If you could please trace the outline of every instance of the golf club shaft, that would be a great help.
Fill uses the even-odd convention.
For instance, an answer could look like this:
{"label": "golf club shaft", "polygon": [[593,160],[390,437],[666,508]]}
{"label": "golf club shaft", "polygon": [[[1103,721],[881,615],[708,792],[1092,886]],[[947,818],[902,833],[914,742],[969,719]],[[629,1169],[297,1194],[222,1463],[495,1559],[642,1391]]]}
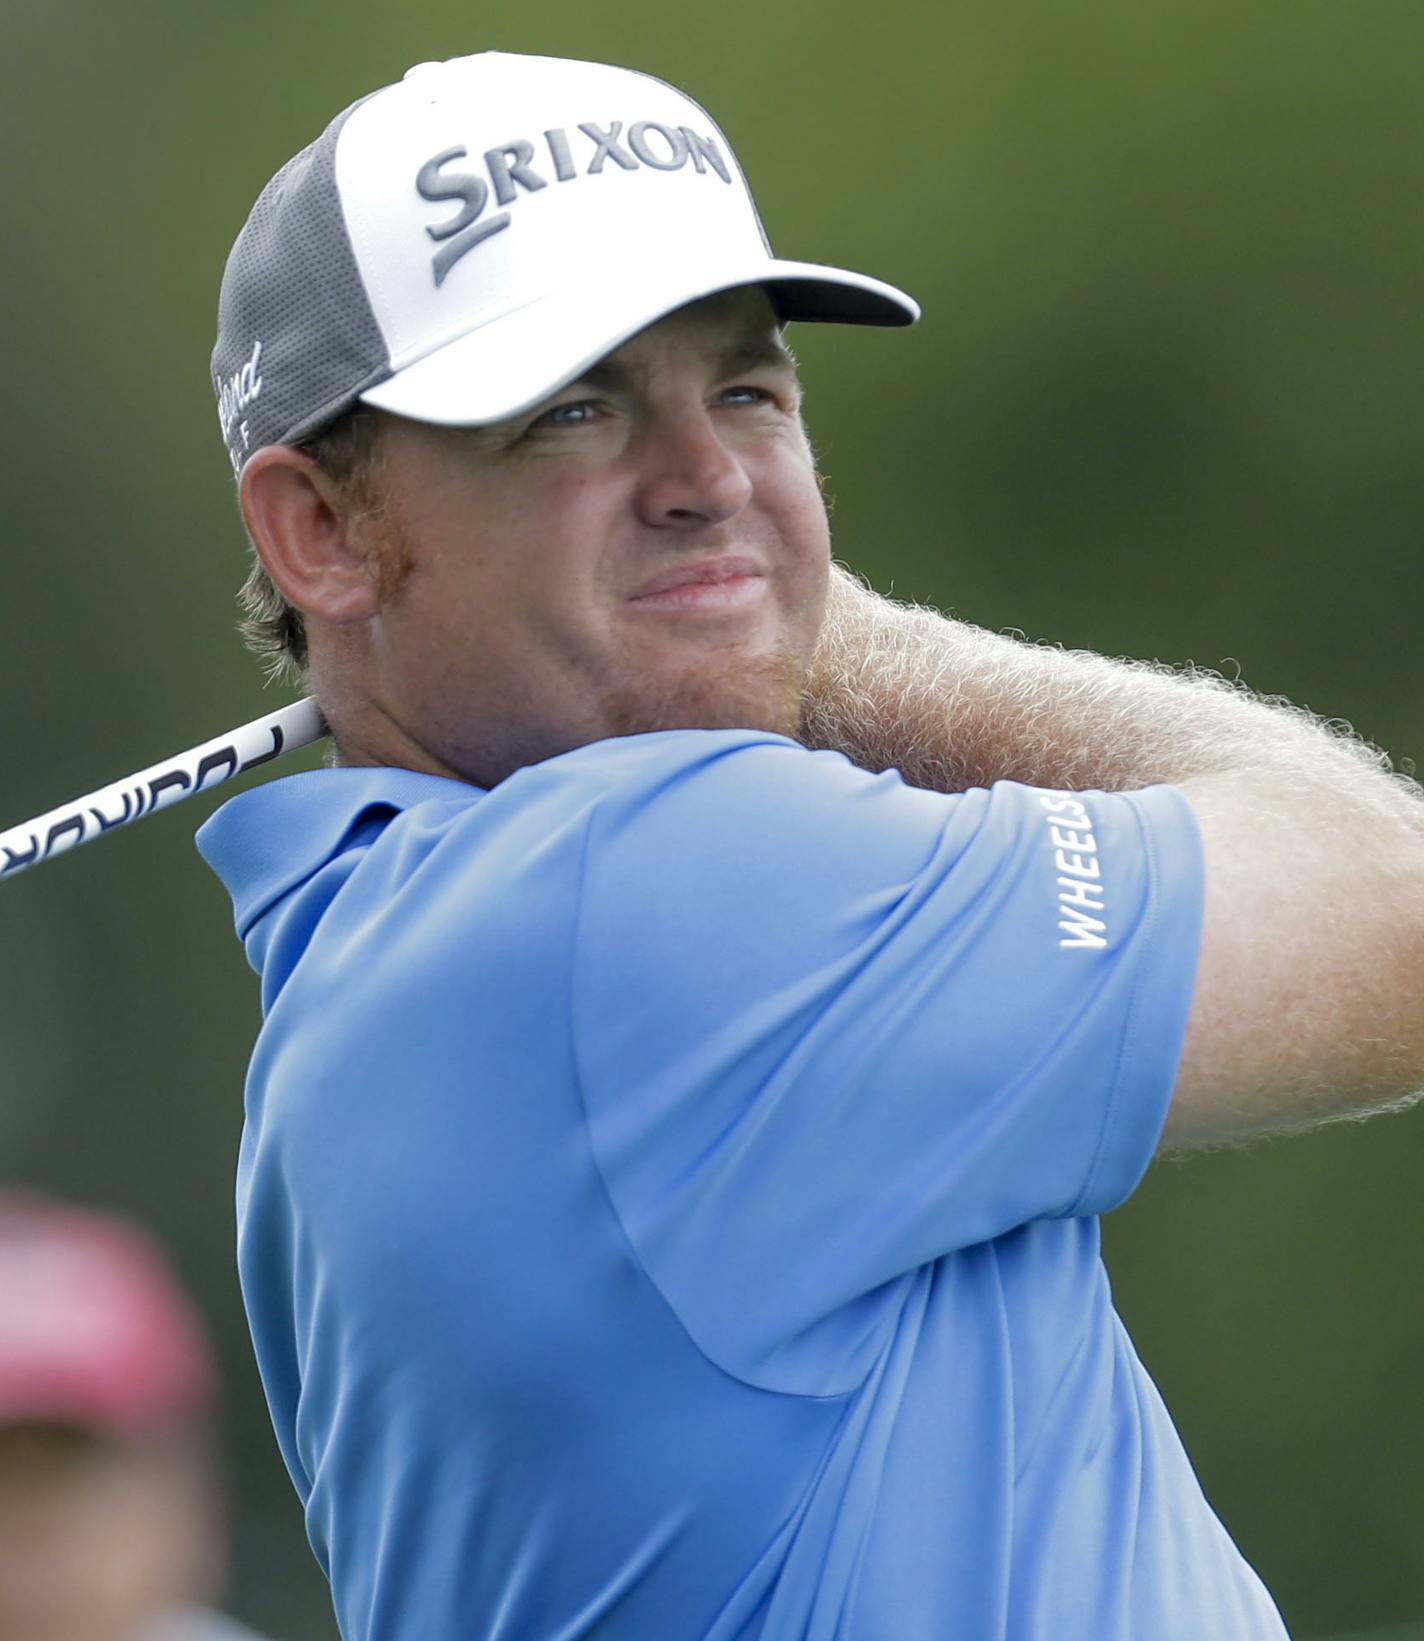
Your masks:
{"label": "golf club shaft", "polygon": [[323,738],[329,731],[315,700],[305,698],[53,810],[0,833],[0,880],[194,794],[217,786],[231,778]]}

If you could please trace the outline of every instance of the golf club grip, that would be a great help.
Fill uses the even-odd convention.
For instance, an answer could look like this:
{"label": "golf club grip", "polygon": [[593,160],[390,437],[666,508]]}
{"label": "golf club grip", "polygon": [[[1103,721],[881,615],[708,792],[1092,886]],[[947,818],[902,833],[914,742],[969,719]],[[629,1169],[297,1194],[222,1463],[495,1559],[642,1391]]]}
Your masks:
{"label": "golf club grip", "polygon": [[314,743],[330,732],[316,702],[309,698],[280,709],[24,823],[0,833],[0,879],[6,878],[200,791],[207,790],[293,750]]}

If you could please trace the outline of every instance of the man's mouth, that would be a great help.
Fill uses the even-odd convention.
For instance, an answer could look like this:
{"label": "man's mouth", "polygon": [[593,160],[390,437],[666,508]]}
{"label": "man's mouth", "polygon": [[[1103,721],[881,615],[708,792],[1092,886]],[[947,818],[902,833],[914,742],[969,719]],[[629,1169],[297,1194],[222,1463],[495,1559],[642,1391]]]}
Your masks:
{"label": "man's mouth", "polygon": [[765,573],[755,560],[740,555],[720,555],[665,569],[642,584],[628,601],[635,607],[663,610],[704,610],[710,612],[749,607],[766,595],[767,583]]}

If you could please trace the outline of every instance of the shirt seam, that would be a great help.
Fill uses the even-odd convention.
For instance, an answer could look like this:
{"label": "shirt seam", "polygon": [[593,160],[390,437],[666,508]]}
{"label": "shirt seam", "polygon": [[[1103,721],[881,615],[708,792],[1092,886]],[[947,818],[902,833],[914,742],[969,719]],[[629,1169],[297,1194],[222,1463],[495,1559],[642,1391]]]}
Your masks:
{"label": "shirt seam", "polygon": [[735,1372],[714,1358],[693,1335],[670,1299],[643,1260],[617,1206],[593,1142],[584,1070],[580,1050],[581,1037],[577,1025],[579,1016],[577,976],[581,946],[587,866],[599,804],[590,806],[580,853],[568,978],[568,1016],[571,1023],[571,1054],[576,1092],[583,1121],[584,1139],[592,1167],[611,1218],[633,1264],[699,1357],[724,1377],[743,1388],[800,1402],[841,1403],[854,1396],[858,1387],[830,1393],[802,1392],[764,1385]]}
{"label": "shirt seam", "polygon": [[[1123,1099],[1124,1073],[1129,1062],[1135,1060],[1146,962],[1138,961],[1134,965],[1126,1019],[1114,1065],[1111,1088],[1093,1155],[1081,1189],[1069,1209],[1067,1217],[1084,1217],[1083,1205],[1092,1194],[1109,1147],[1109,1140]],[[1139,928],[1139,940],[1155,954],[1160,923],[1160,874],[1155,840],[1144,822],[1137,805],[1125,794],[1117,794],[1125,799],[1143,847],[1147,879],[1146,903]],[[1131,1189],[1135,1189],[1144,1169],[1139,1169]]]}

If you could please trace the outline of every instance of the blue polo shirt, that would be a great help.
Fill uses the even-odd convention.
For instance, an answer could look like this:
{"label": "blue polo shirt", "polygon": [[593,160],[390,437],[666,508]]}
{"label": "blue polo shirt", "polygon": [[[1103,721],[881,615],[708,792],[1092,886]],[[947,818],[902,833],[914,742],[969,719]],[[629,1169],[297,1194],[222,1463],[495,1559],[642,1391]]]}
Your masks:
{"label": "blue polo shirt", "polygon": [[240,1274],[271,1416],[348,1641],[1248,1641],[1285,1635],[1272,1602],[1207,1505],[1167,1414],[1112,1308],[1096,1220],[1133,1190],[1154,1151],[1176,1071],[1197,956],[1202,874],[1193,817],[1178,791],[1064,795],[1012,785],[942,797],[764,733],[682,731],[607,740],[522,770],[489,792],[404,770],[342,769],[299,775],[239,795],[201,830],[200,848],[228,885],[263,995],[238,1176]]}

